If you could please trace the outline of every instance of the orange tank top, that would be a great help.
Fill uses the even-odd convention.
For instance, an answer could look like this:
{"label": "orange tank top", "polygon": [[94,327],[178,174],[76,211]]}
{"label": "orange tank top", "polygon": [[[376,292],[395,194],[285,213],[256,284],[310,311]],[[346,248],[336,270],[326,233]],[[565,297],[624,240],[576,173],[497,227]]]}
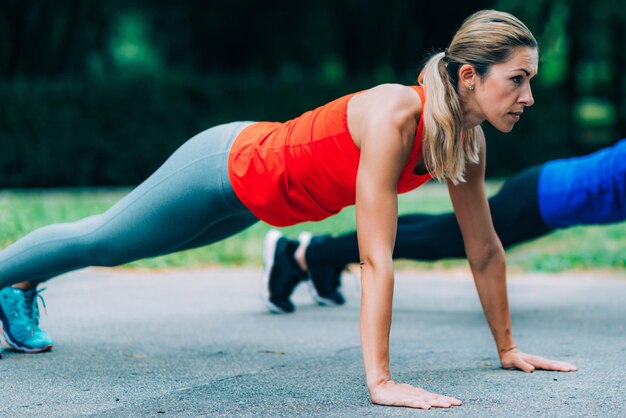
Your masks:
{"label": "orange tank top", "polygon": [[[356,181],[360,152],[349,133],[347,121],[347,103],[358,92],[342,97],[286,122],[256,122],[243,129],[236,138],[230,150],[228,168],[230,181],[235,193],[244,205],[258,218],[272,225],[280,227],[307,221],[318,221],[337,213],[345,207],[355,204],[356,194]],[[421,154],[423,123],[420,117],[412,150],[398,181],[398,193],[405,193],[418,187],[431,178],[430,174],[416,175],[413,170]],[[425,95],[421,86],[413,86],[425,105]]]}

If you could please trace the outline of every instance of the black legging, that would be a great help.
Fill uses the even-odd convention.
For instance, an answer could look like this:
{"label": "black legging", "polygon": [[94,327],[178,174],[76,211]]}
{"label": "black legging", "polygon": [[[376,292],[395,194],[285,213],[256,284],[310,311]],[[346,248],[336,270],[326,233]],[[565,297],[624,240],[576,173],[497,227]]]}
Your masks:
{"label": "black legging", "polygon": [[[508,179],[496,195],[488,199],[495,230],[505,248],[544,235],[552,230],[541,218],[538,207],[537,189],[541,166],[534,166]],[[462,258],[466,256],[462,236],[454,213],[432,215],[426,214],[412,214],[399,217],[397,235],[393,257],[417,260],[431,261],[446,258]],[[331,239],[311,242],[306,253],[307,262],[322,265],[331,265],[337,268],[343,268],[347,263],[359,263],[359,256],[356,231]]]}

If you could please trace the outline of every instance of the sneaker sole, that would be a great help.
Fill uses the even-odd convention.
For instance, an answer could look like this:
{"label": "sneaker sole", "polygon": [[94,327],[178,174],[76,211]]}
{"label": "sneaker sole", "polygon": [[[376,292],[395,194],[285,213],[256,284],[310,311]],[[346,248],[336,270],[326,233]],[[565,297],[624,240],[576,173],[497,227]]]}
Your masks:
{"label": "sneaker sole", "polygon": [[325,298],[319,295],[311,279],[307,280],[307,286],[309,293],[316,303],[321,306],[340,306],[342,305],[331,299]]}
{"label": "sneaker sole", "polygon": [[12,348],[18,351],[26,353],[38,353],[48,351],[52,349],[53,345],[49,345],[42,348],[36,348],[36,349],[24,347],[12,340],[9,333],[5,331],[4,324],[6,320],[4,313],[0,308],[0,319],[5,319],[0,322],[2,323],[1,330],[2,328],[2,333],[8,345]]}
{"label": "sneaker sole", "polygon": [[261,284],[260,295],[265,307],[273,313],[280,314],[286,314],[291,313],[282,309],[270,301],[269,292],[269,285],[270,275],[274,262],[274,257],[278,240],[283,236],[278,230],[272,229],[265,235],[263,249],[263,261],[264,269]]}

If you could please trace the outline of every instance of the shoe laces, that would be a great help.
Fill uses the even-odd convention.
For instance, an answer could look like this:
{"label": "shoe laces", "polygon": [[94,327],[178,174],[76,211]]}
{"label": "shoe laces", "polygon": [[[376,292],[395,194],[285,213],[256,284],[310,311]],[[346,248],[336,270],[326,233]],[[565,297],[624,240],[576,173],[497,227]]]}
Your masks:
{"label": "shoe laces", "polygon": [[47,308],[45,302],[45,300],[41,294],[46,288],[37,289],[37,288],[30,289],[24,290],[24,297],[23,302],[21,307],[24,315],[28,320],[31,325],[31,334],[33,334],[38,327],[40,315],[38,303],[39,299],[40,300],[44,309],[44,311],[47,315]]}

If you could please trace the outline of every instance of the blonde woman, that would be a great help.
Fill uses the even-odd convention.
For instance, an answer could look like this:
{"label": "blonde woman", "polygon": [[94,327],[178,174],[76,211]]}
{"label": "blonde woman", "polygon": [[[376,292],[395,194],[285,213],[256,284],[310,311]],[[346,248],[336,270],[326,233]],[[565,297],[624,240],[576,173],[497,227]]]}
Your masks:
{"label": "blonde woman", "polygon": [[[479,124],[486,120],[503,132],[510,131],[528,106],[533,104],[529,80],[537,73],[537,43],[526,27],[512,15],[494,11],[483,11],[468,17],[445,52],[432,56],[420,76],[420,86],[382,85],[338,99],[287,122],[239,122],[208,129],[185,143],[148,179],[105,213],[70,224],[52,225],[33,232],[0,252],[0,288],[22,281],[34,282],[89,265],[113,266],[141,258],[207,245],[239,232],[260,220],[279,226],[326,218],[355,203],[363,285],[361,332],[366,379],[372,403],[422,408],[459,406],[462,401],[392,381],[389,363],[389,334],[391,323],[393,280],[392,256],[397,223],[397,194],[414,189],[432,177],[447,181],[483,307],[504,365],[527,370],[532,367],[566,371],[576,370],[573,365],[530,356],[518,350],[512,335],[506,290],[504,253],[492,225],[483,186],[486,143]],[[294,274],[295,268],[275,261],[294,250],[286,239],[270,233],[266,241],[266,276],[268,288]],[[266,303],[278,310],[291,308],[279,305],[268,299]]]}

